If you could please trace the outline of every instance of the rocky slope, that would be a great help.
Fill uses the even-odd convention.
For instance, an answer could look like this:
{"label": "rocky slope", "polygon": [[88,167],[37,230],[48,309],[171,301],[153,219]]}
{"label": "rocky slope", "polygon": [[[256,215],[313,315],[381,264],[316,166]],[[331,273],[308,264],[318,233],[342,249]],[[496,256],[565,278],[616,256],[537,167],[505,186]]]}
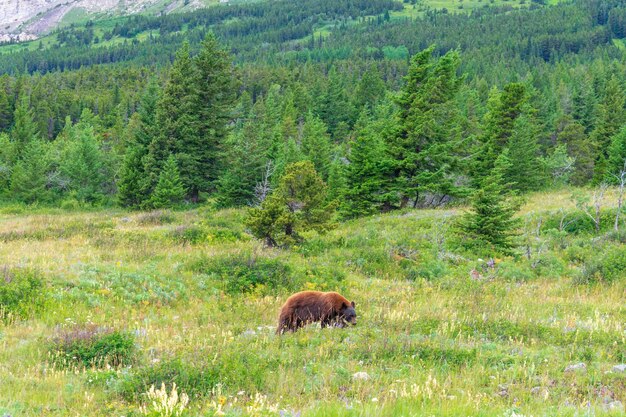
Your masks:
{"label": "rocky slope", "polygon": [[32,39],[56,27],[66,14],[74,8],[79,8],[89,13],[105,13],[115,15],[131,14],[140,12],[157,3],[163,4],[164,10],[175,9],[182,0],[170,0],[165,2],[161,0],[0,0],[0,42],[14,40],[22,41]]}

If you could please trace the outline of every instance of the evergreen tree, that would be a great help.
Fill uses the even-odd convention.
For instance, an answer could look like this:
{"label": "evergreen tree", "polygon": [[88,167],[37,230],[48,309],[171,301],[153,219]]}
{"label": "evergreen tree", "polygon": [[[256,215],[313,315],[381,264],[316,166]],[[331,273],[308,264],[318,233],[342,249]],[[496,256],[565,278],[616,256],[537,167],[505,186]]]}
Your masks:
{"label": "evergreen tree", "polygon": [[605,178],[605,182],[612,184],[618,184],[616,176],[623,170],[626,159],[626,126],[621,131],[612,138],[608,151],[608,155]]}
{"label": "evergreen tree", "polygon": [[170,155],[166,161],[160,174],[159,179],[154,191],[151,196],[149,204],[154,208],[168,208],[173,207],[181,203],[185,196],[185,190],[179,174],[176,159],[173,155]]}
{"label": "evergreen tree", "polygon": [[337,139],[341,139],[341,127],[349,124],[349,117],[351,113],[349,100],[346,96],[342,78],[334,65],[330,70],[328,76],[328,83],[324,92],[319,102],[319,109],[318,113],[320,117],[326,125],[333,138]]}
{"label": "evergreen tree", "polygon": [[0,82],[0,132],[8,130],[12,124],[13,116],[13,112],[11,106],[11,102],[7,91],[4,87],[3,83]]}
{"label": "evergreen tree", "polygon": [[328,182],[328,201],[341,201],[344,197],[347,191],[347,184],[346,175],[347,167],[343,157],[336,156],[331,163],[329,171]]}
{"label": "evergreen tree", "polygon": [[463,234],[478,246],[487,245],[493,250],[506,254],[510,254],[515,245],[514,238],[517,234],[517,229],[519,225],[519,220],[513,217],[517,208],[507,196],[504,174],[511,164],[508,158],[507,152],[502,152],[495,162],[494,167],[488,176],[484,178],[480,188],[476,190],[471,199],[471,210],[461,218],[459,225]]}
{"label": "evergreen tree", "polygon": [[118,183],[118,201],[121,206],[137,208],[147,199],[150,186],[146,178],[145,164],[150,145],[158,134],[156,130],[156,111],[159,94],[158,86],[154,78],[149,83],[140,101],[138,110],[130,126],[131,138],[126,149]]}
{"label": "evergreen tree", "polygon": [[451,51],[434,63],[432,58],[433,46],[415,55],[412,59],[405,85],[398,99],[398,129],[390,143],[389,149],[395,161],[395,172],[398,190],[402,196],[402,206],[406,205],[411,199],[413,207],[417,206],[420,198],[425,192],[443,195],[455,194],[457,191],[454,186],[454,145],[458,136],[455,130],[457,123],[457,113],[454,99],[460,87],[460,80],[456,74],[460,61],[458,52]]}
{"label": "evergreen tree", "polygon": [[287,166],[278,188],[267,198],[263,202],[260,207],[250,209],[246,223],[254,236],[265,241],[268,246],[284,246],[302,241],[302,233],[309,230],[313,230],[322,233],[333,227],[332,219],[336,204],[327,202],[327,186],[315,171],[313,164],[309,161],[303,161]]}
{"label": "evergreen tree", "polygon": [[21,156],[13,167],[10,183],[10,194],[13,199],[29,204],[37,201],[42,202],[48,201],[49,197],[49,193],[46,188],[47,180],[47,176],[49,164],[45,144],[39,139],[35,138],[23,145]]}
{"label": "evergreen tree", "polygon": [[191,200],[196,202],[200,192],[215,191],[220,170],[219,161],[220,149],[228,133],[228,126],[234,115],[233,108],[235,103],[237,84],[230,55],[220,47],[214,35],[210,32],[202,43],[200,52],[193,61],[195,70],[194,89],[195,109],[191,109],[193,115],[192,120],[197,123],[197,133],[182,136],[178,148],[177,157],[180,163],[181,175],[185,183]]}
{"label": "evergreen tree", "polygon": [[585,128],[581,123],[566,117],[559,123],[562,125],[557,135],[557,143],[565,145],[569,156],[575,159],[573,171],[571,175],[571,180],[572,184],[580,186],[588,183],[592,179],[594,167],[595,147],[585,132]]}
{"label": "evergreen tree", "polygon": [[306,117],[303,127],[302,132],[301,146],[303,155],[314,164],[316,171],[321,175],[324,180],[328,179],[329,172],[331,161],[331,144],[324,122],[309,112]]}
{"label": "evergreen tree", "polygon": [[363,74],[357,85],[354,97],[354,102],[353,106],[356,112],[360,112],[365,107],[372,109],[378,100],[384,96],[385,92],[385,84],[376,65],[372,64]]}
{"label": "evergreen tree", "polygon": [[516,120],[513,132],[509,142],[508,152],[511,165],[509,169],[505,172],[505,181],[511,183],[513,189],[522,192],[534,191],[540,188],[545,178],[542,164],[539,158],[539,147],[536,138],[537,129],[529,119],[529,118],[523,115]]}
{"label": "evergreen tree", "polygon": [[[182,154],[182,160],[177,160],[181,167],[180,172],[182,181],[188,188],[195,177],[196,158],[188,153],[183,153],[182,146],[183,141],[187,143],[199,142],[199,122],[197,112],[198,101],[195,82],[197,75],[191,56],[188,42],[184,42],[177,54],[169,73],[169,77],[157,105],[156,114],[156,121],[157,133],[148,147],[148,152],[144,159],[146,181],[144,191],[146,195],[151,195],[157,184],[164,164],[171,154]],[[181,169],[184,164],[185,170]]]}
{"label": "evergreen tree", "polygon": [[[70,141],[66,145],[62,153],[62,158],[59,165],[59,170],[69,181],[69,189],[74,197],[81,202],[95,203],[100,202],[104,195],[104,184],[106,179],[104,155],[96,139],[93,127],[82,120],[74,126]],[[92,120],[89,116],[91,112],[85,111],[85,120]]]}
{"label": "evergreen tree", "polygon": [[349,164],[346,168],[346,190],[340,208],[343,217],[350,218],[373,214],[381,211],[387,199],[385,192],[388,187],[387,181],[392,161],[388,158],[386,146],[379,132],[375,130],[367,112],[363,112],[357,124],[359,127],[356,138],[350,147]]}
{"label": "evergreen tree", "polygon": [[33,113],[30,107],[28,97],[24,96],[21,99],[15,110],[14,119],[14,125],[11,131],[11,139],[18,145],[18,152],[19,154],[26,144],[35,139],[39,139],[39,133]]}
{"label": "evergreen tree", "polygon": [[594,183],[599,184],[606,177],[609,164],[607,160],[608,156],[608,150],[610,146],[612,137],[617,134],[624,125],[626,118],[624,106],[626,102],[626,97],[620,80],[614,74],[607,83],[603,99],[599,107],[599,115],[596,123],[596,127],[591,135],[591,140],[597,147],[597,153],[593,179]]}
{"label": "evergreen tree", "polygon": [[484,178],[489,176],[494,166],[494,162],[503,149],[509,146],[509,141],[514,132],[515,122],[523,113],[530,113],[527,105],[528,97],[525,86],[518,83],[510,83],[505,86],[502,92],[492,89],[487,106],[488,110],[483,121],[484,132],[479,145],[480,149],[476,153],[476,161],[473,171],[474,183],[477,187],[482,183]]}
{"label": "evergreen tree", "polygon": [[0,132],[0,193],[8,190],[13,166],[16,160],[15,143],[11,142],[8,135]]}
{"label": "evergreen tree", "polygon": [[251,203],[254,199],[254,192],[256,184],[262,179],[264,169],[268,159],[264,154],[267,150],[263,148],[262,137],[257,134],[259,125],[253,111],[253,113],[243,129],[232,134],[225,143],[225,155],[224,160],[226,169],[218,181],[217,203],[221,207],[243,206]]}

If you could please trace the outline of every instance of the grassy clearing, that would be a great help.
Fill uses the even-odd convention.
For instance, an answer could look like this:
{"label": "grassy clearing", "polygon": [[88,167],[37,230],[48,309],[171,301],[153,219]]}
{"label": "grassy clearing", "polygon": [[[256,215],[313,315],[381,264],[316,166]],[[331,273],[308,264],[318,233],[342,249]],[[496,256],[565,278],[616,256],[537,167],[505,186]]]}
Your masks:
{"label": "grassy clearing", "polygon": [[[567,191],[532,195],[521,212],[531,232],[521,238],[530,248],[530,257],[496,259],[494,267],[456,244],[451,223],[460,210],[407,211],[348,222],[326,236],[310,235],[307,243],[287,251],[265,249],[243,231],[241,210],[214,211],[204,208],[183,212],[129,213],[115,210],[71,213],[38,209],[30,215],[19,208],[5,208],[0,218],[0,255],[5,273],[35,270],[45,289],[44,307],[27,316],[0,321],[0,415],[47,416],[143,415],[151,409],[146,393],[153,384],[170,392],[173,383],[191,399],[185,410],[187,416],[228,415],[386,416],[437,415],[620,415],[626,402],[626,373],[613,372],[613,366],[626,362],[626,282],[622,270],[603,283],[602,268],[585,285],[575,284],[590,262],[602,262],[604,253],[624,254],[610,259],[612,265],[626,258],[622,237],[609,233],[610,221],[598,237],[583,219],[570,225],[569,233],[556,233],[557,210],[562,207],[577,217]],[[359,325],[349,329],[320,329],[316,325],[279,339],[273,332],[279,307],[290,292],[310,288],[339,291],[357,303]],[[565,372],[567,366],[583,362],[586,368]],[[356,372],[367,372],[368,380],[355,378]],[[534,233],[540,217],[543,225],[538,235]]]}

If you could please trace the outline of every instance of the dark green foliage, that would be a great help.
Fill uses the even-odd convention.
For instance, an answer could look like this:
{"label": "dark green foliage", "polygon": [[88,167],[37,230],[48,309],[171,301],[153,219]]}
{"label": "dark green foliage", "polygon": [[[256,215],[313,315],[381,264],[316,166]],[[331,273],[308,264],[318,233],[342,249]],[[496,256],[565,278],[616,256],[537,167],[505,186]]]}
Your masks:
{"label": "dark green foliage", "polygon": [[14,125],[11,131],[11,139],[18,144],[18,150],[20,151],[30,142],[39,138],[39,132],[34,119],[34,115],[29,102],[29,98],[26,96],[22,96],[15,110],[14,121]]}
{"label": "dark green foliage", "polygon": [[59,173],[68,180],[67,189],[75,199],[81,202],[98,203],[104,196],[105,188],[106,168],[103,154],[95,136],[94,129],[88,120],[93,114],[86,109],[81,117],[81,121],[71,128],[69,140],[64,145],[59,163]]}
{"label": "dark green foliage", "polygon": [[476,155],[476,162],[473,171],[475,184],[478,186],[490,173],[498,156],[506,148],[510,146],[510,139],[513,135],[516,121],[521,115],[529,111],[527,104],[528,98],[525,85],[517,83],[511,83],[506,85],[502,91],[493,90],[490,95],[488,103],[488,109],[483,122],[484,133]]}
{"label": "dark green foliage", "polygon": [[[346,186],[344,197],[341,201],[340,210],[344,217],[349,218],[372,214],[381,211],[390,204],[393,197],[387,194],[390,188],[389,179],[393,162],[388,156],[386,144],[381,137],[381,131],[370,124],[370,127],[363,127],[357,131],[355,140],[350,144],[349,163],[345,169],[346,173]],[[361,126],[372,123],[367,113],[363,113],[357,126]]]}
{"label": "dark green foliage", "polygon": [[173,207],[181,203],[185,195],[185,190],[179,174],[176,158],[171,154],[166,161],[159,176],[158,182],[149,200],[149,205],[153,208],[168,208]]}
{"label": "dark green foliage", "polygon": [[593,257],[584,264],[580,277],[578,277],[577,282],[582,283],[604,283],[609,284],[626,278],[626,251],[623,245],[619,245],[602,252],[599,257]]}
{"label": "dark green foliage", "polygon": [[254,236],[265,241],[268,246],[287,245],[299,242],[303,239],[301,233],[312,230],[322,233],[333,227],[332,219],[336,204],[327,202],[327,186],[316,172],[311,162],[304,161],[288,165],[277,189],[262,202],[260,206],[250,209],[246,223]]}
{"label": "dark green foliage", "polygon": [[49,348],[49,352],[55,365],[64,368],[84,367],[88,368],[93,367],[102,368],[108,365],[115,367],[131,365],[136,362],[138,354],[134,338],[130,333],[97,327],[92,325],[73,329],[62,333],[53,339]]}
{"label": "dark green foliage", "polygon": [[508,155],[510,162],[510,167],[506,170],[504,179],[506,183],[510,183],[513,189],[522,192],[534,191],[540,188],[545,182],[544,168],[542,162],[539,158],[539,147],[537,142],[538,130],[534,125],[530,119],[525,116],[521,116],[516,121],[514,125],[514,129],[508,145]]}
{"label": "dark green foliage", "polygon": [[593,173],[595,154],[595,146],[588,136],[586,135],[584,126],[581,124],[568,118],[561,121],[562,126],[557,136],[557,142],[561,144],[565,144],[569,156],[575,158],[574,165],[574,169],[571,180],[573,184],[578,185],[586,184],[593,177]]}
{"label": "dark green foliage", "polygon": [[513,217],[516,211],[516,206],[511,203],[510,199],[507,195],[504,180],[504,172],[511,168],[506,151],[499,156],[491,173],[483,181],[480,187],[471,198],[471,211],[464,215],[459,223],[460,231],[478,248],[484,245],[488,246],[480,250],[494,251],[508,254],[515,246],[514,237],[518,234],[519,220]]}
{"label": "dark green foliage", "polygon": [[421,197],[426,193],[442,195],[451,195],[457,192],[454,185],[455,146],[457,137],[455,131],[458,120],[454,103],[454,99],[462,82],[457,76],[460,59],[458,51],[450,51],[434,63],[432,56],[435,47],[431,47],[413,56],[406,80],[406,85],[402,90],[399,98],[398,129],[396,133],[389,141],[389,151],[394,160],[394,172],[397,190],[401,195],[401,206],[406,206],[410,199],[412,207],[417,207]]}
{"label": "dark green foliage", "polygon": [[295,290],[302,282],[296,279],[289,266],[279,260],[259,257],[251,255],[241,254],[243,255],[218,259],[214,259],[206,265],[197,267],[194,269],[216,279],[218,283],[223,283],[223,290],[230,294],[239,294],[253,292],[274,294],[276,290]]}
{"label": "dark green foliage", "polygon": [[28,319],[40,313],[44,308],[47,300],[46,293],[46,289],[40,274],[32,270],[17,268],[9,269],[6,265],[0,269],[0,321],[20,319]]}
{"label": "dark green foliage", "polygon": [[38,139],[34,139],[24,146],[21,152],[21,157],[12,168],[10,184],[10,194],[13,199],[26,203],[32,203],[38,201],[45,201],[49,200],[49,193],[46,188],[49,165],[46,145]]}
{"label": "dark green foliage", "polygon": [[306,116],[302,130],[301,149],[305,158],[313,163],[315,169],[325,181],[328,179],[331,161],[331,146],[330,139],[327,133],[325,124],[318,118],[309,112]]}
{"label": "dark green foliage", "polygon": [[156,127],[156,111],[159,95],[158,86],[154,79],[150,81],[141,99],[134,124],[130,123],[131,131],[131,138],[126,150],[120,173],[120,178],[118,182],[118,202],[123,206],[137,208],[147,199],[147,189],[152,185],[147,183],[145,164],[150,144],[158,134]]}
{"label": "dark green foliage", "polygon": [[626,169],[626,128],[621,128],[623,129],[611,139],[611,143],[608,150],[608,157],[605,177],[604,181],[610,184],[619,184],[618,180],[620,173]]}

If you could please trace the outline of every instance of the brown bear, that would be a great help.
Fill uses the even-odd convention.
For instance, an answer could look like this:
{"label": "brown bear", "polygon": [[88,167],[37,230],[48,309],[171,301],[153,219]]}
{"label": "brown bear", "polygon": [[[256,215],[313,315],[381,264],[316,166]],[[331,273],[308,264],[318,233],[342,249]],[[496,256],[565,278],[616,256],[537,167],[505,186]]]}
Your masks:
{"label": "brown bear", "polygon": [[313,322],[321,322],[321,328],[331,325],[339,327],[345,327],[348,323],[356,326],[356,320],[355,303],[348,300],[336,292],[304,291],[295,294],[289,297],[283,306],[280,313],[278,325],[276,333],[281,334],[287,331],[295,332],[299,328]]}

